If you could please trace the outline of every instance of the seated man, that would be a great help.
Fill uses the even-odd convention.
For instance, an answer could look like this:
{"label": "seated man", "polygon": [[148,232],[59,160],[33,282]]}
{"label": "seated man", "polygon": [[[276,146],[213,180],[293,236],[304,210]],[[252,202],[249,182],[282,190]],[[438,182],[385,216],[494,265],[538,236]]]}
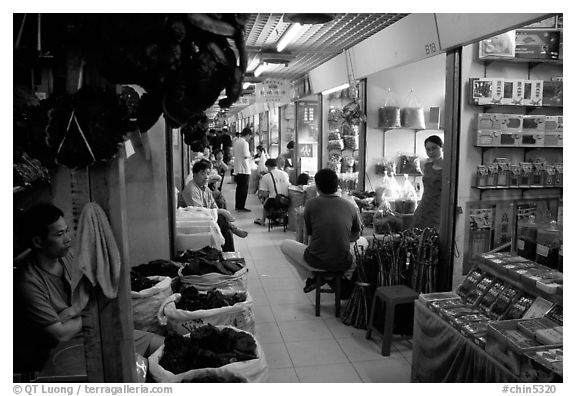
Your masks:
{"label": "seated man", "polygon": [[338,196],[338,175],[330,169],[321,169],[314,177],[319,196],[306,201],[303,217],[306,230],[309,236],[309,241],[308,245],[292,240],[284,240],[281,244],[281,250],[303,279],[307,281],[303,291],[307,293],[315,289],[315,281],[312,272],[317,270],[346,272],[352,265],[354,260],[350,250],[350,243],[358,240],[361,231],[358,212],[351,202]]}
{"label": "seated man", "polygon": [[[25,213],[21,224],[24,231],[24,238],[32,251],[14,273],[14,373],[33,373],[41,371],[46,363],[51,351],[62,341],[68,341],[81,334],[82,322],[80,312],[71,318],[64,314],[64,310],[69,312],[72,305],[72,275],[74,271],[71,248],[71,239],[68,233],[68,227],[61,210],[53,205],[43,204],[30,209]],[[164,338],[156,334],[134,330],[135,351],[146,358],[163,343]],[[60,314],[67,318],[61,320]]]}
{"label": "seated man", "polygon": [[[281,194],[288,195],[288,188],[290,184],[288,178],[288,174],[284,171],[277,168],[277,159],[267,159],[265,163],[268,170],[267,173],[263,175],[259,183],[259,187],[258,196],[263,203],[268,197],[275,198],[277,194]],[[260,225],[264,225],[267,211],[263,206],[262,216],[260,219],[256,219],[253,223]],[[274,189],[274,181],[276,185]]]}
{"label": "seated man", "polygon": [[188,206],[204,207],[210,209],[218,209],[218,218],[217,222],[226,243],[222,246],[222,250],[226,252],[235,250],[234,247],[233,234],[245,239],[248,234],[247,232],[235,226],[232,222],[234,219],[228,210],[218,208],[211,191],[207,186],[209,177],[211,170],[211,165],[209,161],[201,160],[193,164],[192,173],[193,177],[186,185],[182,194],[185,201]]}

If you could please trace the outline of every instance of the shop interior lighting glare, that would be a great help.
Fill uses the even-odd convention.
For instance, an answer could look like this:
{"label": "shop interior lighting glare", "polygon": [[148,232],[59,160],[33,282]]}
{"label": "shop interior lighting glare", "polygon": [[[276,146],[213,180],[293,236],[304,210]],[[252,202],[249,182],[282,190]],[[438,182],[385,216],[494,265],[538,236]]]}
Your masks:
{"label": "shop interior lighting glare", "polygon": [[277,44],[277,51],[280,52],[289,44],[298,37],[299,33],[302,31],[303,25],[299,23],[294,23],[289,27],[280,39]]}
{"label": "shop interior lighting glare", "polygon": [[258,77],[262,72],[268,68],[268,64],[264,62],[264,63],[259,64],[257,68],[254,71],[254,77]]}
{"label": "shop interior lighting glare", "polygon": [[249,88],[249,87],[254,84],[250,82],[244,82],[242,88],[245,89]]}
{"label": "shop interior lighting glare", "polygon": [[260,63],[260,60],[258,55],[256,55],[247,66],[247,71],[250,72],[257,68]]}
{"label": "shop interior lighting glare", "polygon": [[322,95],[327,95],[331,93],[339,91],[350,87],[349,83],[344,83],[342,85],[322,91]]}

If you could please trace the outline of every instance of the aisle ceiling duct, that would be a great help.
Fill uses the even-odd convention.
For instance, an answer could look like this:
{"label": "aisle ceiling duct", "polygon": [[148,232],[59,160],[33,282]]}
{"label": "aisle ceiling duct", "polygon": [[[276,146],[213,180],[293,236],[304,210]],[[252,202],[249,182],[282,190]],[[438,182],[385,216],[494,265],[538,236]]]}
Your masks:
{"label": "aisle ceiling duct", "polygon": [[[246,25],[245,39],[249,65],[254,61],[253,66],[263,61],[268,64],[267,70],[255,78],[253,71],[254,67],[246,74],[245,81],[257,83],[267,78],[284,79],[292,81],[297,79],[351,47],[377,33],[407,16],[409,14],[387,13],[373,14],[363,13],[315,14],[253,13],[250,17]],[[292,23],[305,23],[300,33],[282,52],[277,52],[276,44]],[[228,115],[232,115],[246,106],[234,104]],[[214,106],[206,110],[209,117],[218,112],[218,107]],[[245,91],[245,94],[253,94],[253,86]],[[310,23],[327,21],[328,22],[312,24]]]}

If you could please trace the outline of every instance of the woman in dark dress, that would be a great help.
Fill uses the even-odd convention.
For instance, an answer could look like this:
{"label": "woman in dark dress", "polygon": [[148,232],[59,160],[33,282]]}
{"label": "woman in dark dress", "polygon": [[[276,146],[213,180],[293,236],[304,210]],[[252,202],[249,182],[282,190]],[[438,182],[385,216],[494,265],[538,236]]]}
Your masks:
{"label": "woman in dark dress", "polygon": [[414,227],[421,228],[432,227],[439,228],[440,222],[440,210],[442,183],[443,145],[441,138],[436,135],[431,135],[424,142],[428,159],[424,166],[422,182],[423,184],[423,193],[422,198],[414,214]]}

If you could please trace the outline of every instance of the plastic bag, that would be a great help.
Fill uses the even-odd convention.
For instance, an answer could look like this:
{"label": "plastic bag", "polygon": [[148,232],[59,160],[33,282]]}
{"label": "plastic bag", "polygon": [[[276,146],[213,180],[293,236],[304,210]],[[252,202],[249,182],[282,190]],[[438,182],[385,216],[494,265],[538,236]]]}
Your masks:
{"label": "plastic bag", "polygon": [[131,301],[133,315],[134,329],[146,331],[163,335],[164,329],[158,320],[157,316],[158,310],[164,301],[172,294],[171,283],[171,278],[166,276],[149,276],[148,278],[152,280],[157,280],[161,281],[150,288],[139,291],[140,292],[131,291]]}
{"label": "plastic bag", "polygon": [[380,202],[392,200],[395,200],[399,198],[401,194],[400,187],[394,176],[384,175],[383,180],[383,190],[381,195]]}
{"label": "plastic bag", "polygon": [[248,270],[246,266],[245,266],[232,275],[227,275],[214,272],[201,275],[190,275],[182,276],[182,267],[178,272],[180,280],[183,286],[193,286],[200,291],[205,291],[212,288],[216,288],[222,291],[233,291],[235,292],[247,290],[247,276]]}
{"label": "plastic bag", "polygon": [[401,110],[396,97],[389,88],[385,98],[384,105],[379,109],[379,113],[378,128],[397,128],[401,127]]}
{"label": "plastic bag", "polygon": [[355,159],[353,157],[347,156],[343,156],[345,157],[342,157],[341,165],[341,169],[342,173],[346,173],[353,172],[354,170]]}
{"label": "plastic bag", "polygon": [[425,129],[426,127],[425,123],[424,110],[415,94],[413,89],[412,89],[406,100],[406,106],[401,109],[401,125],[403,128],[420,129]]}
{"label": "plastic bag", "polygon": [[344,136],[343,138],[344,144],[345,149],[357,150],[359,146],[359,137],[357,136]]}
{"label": "plastic bag", "polygon": [[333,129],[328,132],[328,139],[331,140],[338,140],[342,138],[341,135],[341,134],[339,129]]}
{"label": "plastic bag", "polygon": [[[181,299],[181,294],[175,293],[168,297],[160,307],[157,313],[159,323],[166,325],[172,330],[181,335],[189,333],[193,328],[208,324],[225,326],[223,325],[229,325],[254,334],[255,324],[255,320],[253,310],[253,299],[247,291],[245,301],[236,303],[232,306],[227,306],[219,308],[191,311],[184,310],[176,308],[175,303]],[[236,292],[224,291],[221,293],[228,296]]]}
{"label": "plastic bag", "polygon": [[[228,364],[220,367],[219,369],[228,371],[235,374],[246,378],[248,382],[266,382],[268,375],[268,366],[261,346],[256,338],[251,333],[243,331],[232,326],[216,326],[218,329],[231,328],[237,331],[250,334],[256,343],[256,359],[241,361]],[[164,369],[159,363],[164,351],[164,344],[148,357],[149,365],[149,371],[152,377],[155,382],[170,383],[181,382],[186,379],[188,380],[200,375],[205,375],[207,369],[201,369],[191,370],[179,374],[175,374]]]}
{"label": "plastic bag", "polygon": [[328,143],[328,150],[343,150],[344,146],[343,140],[341,139],[337,139],[339,140],[329,140]]}
{"label": "plastic bag", "polygon": [[411,154],[407,154],[399,153],[397,169],[398,169],[398,174],[422,175],[420,159],[418,156]]}

